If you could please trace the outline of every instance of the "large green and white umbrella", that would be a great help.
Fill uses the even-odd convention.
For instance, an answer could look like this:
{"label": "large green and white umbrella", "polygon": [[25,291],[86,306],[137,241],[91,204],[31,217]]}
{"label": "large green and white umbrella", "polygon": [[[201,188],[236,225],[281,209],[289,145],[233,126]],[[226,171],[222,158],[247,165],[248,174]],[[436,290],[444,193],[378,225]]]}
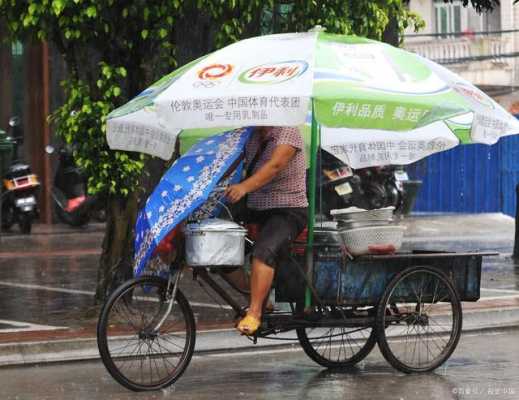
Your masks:
{"label": "large green and white umbrella", "polygon": [[320,146],[355,168],[388,164],[407,164],[433,153],[449,149],[459,144],[472,143],[494,144],[501,136],[519,133],[519,122],[486,94],[462,78],[441,66],[418,55],[375,41],[353,36],[337,35],[319,32],[262,36],[240,41],[192,62],[164,77],[131,101],[110,114],[107,125],[108,142],[111,148],[143,152],[167,159],[171,157],[179,133],[188,138],[203,136],[234,127],[253,126],[301,126],[308,138],[312,117],[321,128]]}

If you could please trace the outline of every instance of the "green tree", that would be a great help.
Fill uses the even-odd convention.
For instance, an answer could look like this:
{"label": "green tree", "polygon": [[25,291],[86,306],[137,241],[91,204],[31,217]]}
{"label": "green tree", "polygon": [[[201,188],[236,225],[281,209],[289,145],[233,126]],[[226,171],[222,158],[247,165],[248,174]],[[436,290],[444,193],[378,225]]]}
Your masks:
{"label": "green tree", "polygon": [[0,0],[0,16],[7,27],[12,39],[44,40],[53,44],[64,57],[68,70],[68,79],[63,83],[67,101],[52,116],[56,131],[66,142],[75,145],[75,161],[86,171],[90,193],[102,194],[107,200],[107,221],[102,255],[100,259],[96,302],[104,300],[117,274],[127,278],[131,273],[133,229],[140,194],[139,189],[146,160],[142,155],[109,150],[105,138],[105,120],[107,113],[136,95],[162,74],[199,56],[237,40],[267,32],[305,31],[317,24],[326,27],[329,32],[352,33],[380,39],[389,20],[393,17],[400,31],[410,24],[419,24],[419,18],[409,13],[401,0],[302,0],[286,1],[264,0],[138,0],[128,1],[106,0]]}

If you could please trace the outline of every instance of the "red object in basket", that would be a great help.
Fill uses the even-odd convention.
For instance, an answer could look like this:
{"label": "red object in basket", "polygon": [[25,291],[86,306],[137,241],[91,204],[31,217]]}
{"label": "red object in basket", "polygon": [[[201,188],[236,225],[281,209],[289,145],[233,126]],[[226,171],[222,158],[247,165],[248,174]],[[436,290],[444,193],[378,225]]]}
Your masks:
{"label": "red object in basket", "polygon": [[368,250],[370,254],[376,254],[380,255],[389,254],[393,254],[397,251],[396,250],[395,246],[391,244],[373,244],[375,245],[370,245],[368,246]]}

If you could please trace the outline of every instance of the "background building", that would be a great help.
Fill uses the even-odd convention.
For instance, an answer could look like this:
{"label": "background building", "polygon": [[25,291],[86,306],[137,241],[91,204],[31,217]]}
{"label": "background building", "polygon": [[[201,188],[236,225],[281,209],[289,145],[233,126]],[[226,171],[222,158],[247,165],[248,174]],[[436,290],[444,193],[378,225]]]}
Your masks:
{"label": "background building", "polygon": [[[501,0],[500,5],[493,12],[479,14],[471,7],[464,8],[459,0],[448,4],[442,0],[410,0],[409,9],[420,14],[426,24],[425,29],[416,35],[408,32],[404,38],[404,48],[436,61],[478,86],[513,113],[519,114],[519,6],[513,6],[513,0]],[[432,156],[408,168],[411,176],[423,180],[423,185],[414,210],[425,211],[479,212],[504,212],[511,215],[515,214],[515,187],[519,182],[519,138],[513,136],[501,140],[497,145],[491,146],[480,145],[460,146],[452,150]]]}

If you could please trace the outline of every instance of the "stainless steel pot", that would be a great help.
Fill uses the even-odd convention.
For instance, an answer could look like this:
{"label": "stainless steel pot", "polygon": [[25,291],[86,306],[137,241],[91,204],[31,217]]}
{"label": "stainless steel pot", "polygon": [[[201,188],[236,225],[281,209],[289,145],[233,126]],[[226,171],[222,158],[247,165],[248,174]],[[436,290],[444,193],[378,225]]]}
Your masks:
{"label": "stainless steel pot", "polygon": [[204,267],[212,266],[243,266],[244,262],[245,244],[245,239],[246,231],[242,226],[230,221],[215,218],[203,220],[199,223],[188,224],[185,229],[186,245],[186,261],[188,265]]}

